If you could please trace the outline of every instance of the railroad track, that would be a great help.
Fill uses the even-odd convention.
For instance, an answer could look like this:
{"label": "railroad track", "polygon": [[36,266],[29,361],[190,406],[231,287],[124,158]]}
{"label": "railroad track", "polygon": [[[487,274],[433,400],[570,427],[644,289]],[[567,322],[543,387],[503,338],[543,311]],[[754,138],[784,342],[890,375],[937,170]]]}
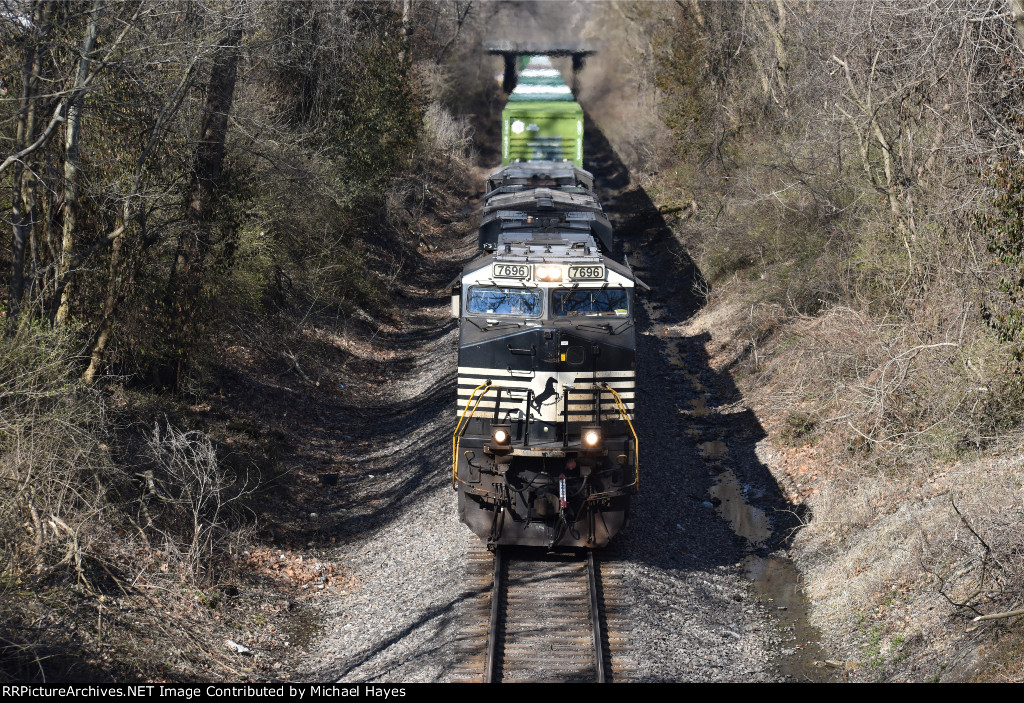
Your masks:
{"label": "railroad track", "polygon": [[625,680],[632,671],[627,660],[629,645],[623,591],[615,561],[606,554],[542,554],[535,550],[499,548],[492,553],[474,544],[470,549],[467,567],[467,587],[464,611],[465,627],[456,647],[456,678],[463,682],[608,682]]}

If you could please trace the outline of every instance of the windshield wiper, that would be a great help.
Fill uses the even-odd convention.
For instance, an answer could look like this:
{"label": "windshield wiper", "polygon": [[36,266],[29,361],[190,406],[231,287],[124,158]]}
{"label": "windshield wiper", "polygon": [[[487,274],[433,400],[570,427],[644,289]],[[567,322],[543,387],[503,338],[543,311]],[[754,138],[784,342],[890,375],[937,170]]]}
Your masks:
{"label": "windshield wiper", "polygon": [[488,321],[486,329],[491,330],[499,329],[505,327],[512,327],[517,328],[522,327],[522,323],[515,322],[509,321]]}
{"label": "windshield wiper", "polygon": [[574,329],[589,329],[607,333],[611,335],[616,335],[634,324],[633,320],[627,320],[617,327],[613,327],[612,323],[583,322],[576,324],[570,319],[567,320]]}
{"label": "windshield wiper", "polygon": [[489,319],[485,320],[486,324],[482,326],[470,317],[464,318],[480,330],[483,331],[498,329],[505,327],[511,327],[518,328],[523,326],[523,323],[507,320],[495,320]]}
{"label": "windshield wiper", "polygon": [[581,323],[579,326],[573,326],[577,329],[590,329],[613,334],[612,329],[612,325],[609,323]]}

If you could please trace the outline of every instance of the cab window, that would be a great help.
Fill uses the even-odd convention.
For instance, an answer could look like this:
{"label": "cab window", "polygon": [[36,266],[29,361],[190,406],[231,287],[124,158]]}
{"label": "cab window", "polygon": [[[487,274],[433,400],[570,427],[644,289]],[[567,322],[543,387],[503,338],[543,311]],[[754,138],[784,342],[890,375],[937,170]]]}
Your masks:
{"label": "cab window", "polygon": [[534,289],[493,287],[471,287],[467,299],[467,313],[472,314],[534,316],[540,316],[542,307],[542,299],[538,290]]}
{"label": "cab window", "polygon": [[629,307],[627,290],[621,289],[576,289],[574,290],[557,290],[553,293],[552,308],[552,313],[555,317],[570,316],[627,316]]}

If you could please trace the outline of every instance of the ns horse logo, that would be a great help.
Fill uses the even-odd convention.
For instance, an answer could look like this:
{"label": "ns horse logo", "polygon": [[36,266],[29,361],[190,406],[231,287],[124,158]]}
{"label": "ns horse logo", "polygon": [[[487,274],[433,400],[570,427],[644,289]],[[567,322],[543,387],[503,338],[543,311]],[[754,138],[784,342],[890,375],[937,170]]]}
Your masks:
{"label": "ns horse logo", "polygon": [[543,391],[535,396],[532,402],[533,407],[537,412],[541,412],[542,406],[548,403],[549,399],[553,398],[552,402],[556,405],[560,398],[560,394],[556,392],[555,388],[556,382],[553,377],[549,377]]}

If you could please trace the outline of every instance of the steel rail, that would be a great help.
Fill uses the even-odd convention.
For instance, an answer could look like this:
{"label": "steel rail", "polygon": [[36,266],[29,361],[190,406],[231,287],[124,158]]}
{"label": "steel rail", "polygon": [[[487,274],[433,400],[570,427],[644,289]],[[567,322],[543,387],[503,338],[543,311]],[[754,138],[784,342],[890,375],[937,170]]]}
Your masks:
{"label": "steel rail", "polygon": [[[509,654],[505,649],[509,614],[505,611],[510,607],[522,607],[524,595],[520,593],[513,599],[519,606],[514,606],[512,601],[505,602],[506,592],[511,586],[511,576],[508,572],[510,556],[501,548],[496,548],[493,554],[493,561],[486,646],[483,664],[483,682],[488,683],[497,683],[505,679],[509,673],[505,659]],[[590,623],[590,637],[580,640],[580,645],[586,646],[585,641],[591,640],[593,663],[593,682],[608,683],[610,674],[606,662],[607,651],[604,640],[604,624],[602,619],[599,562],[593,552],[588,552],[585,562],[583,575],[586,581],[587,594],[578,604],[587,603]],[[514,679],[519,671],[518,665],[512,668]],[[523,654],[513,654],[515,662]],[[582,656],[586,649],[578,650],[578,656]],[[521,641],[514,649],[522,648]]]}
{"label": "steel rail", "polygon": [[494,551],[494,563],[492,585],[492,596],[484,676],[484,683],[495,683],[496,653],[497,639],[500,619],[501,581],[503,561],[503,553],[500,547],[496,547]]}
{"label": "steel rail", "polygon": [[597,587],[597,566],[593,551],[588,551],[587,560],[587,569],[588,587],[590,598],[590,607],[593,630],[596,677],[596,683],[605,683],[604,654],[600,617],[599,601]]}

